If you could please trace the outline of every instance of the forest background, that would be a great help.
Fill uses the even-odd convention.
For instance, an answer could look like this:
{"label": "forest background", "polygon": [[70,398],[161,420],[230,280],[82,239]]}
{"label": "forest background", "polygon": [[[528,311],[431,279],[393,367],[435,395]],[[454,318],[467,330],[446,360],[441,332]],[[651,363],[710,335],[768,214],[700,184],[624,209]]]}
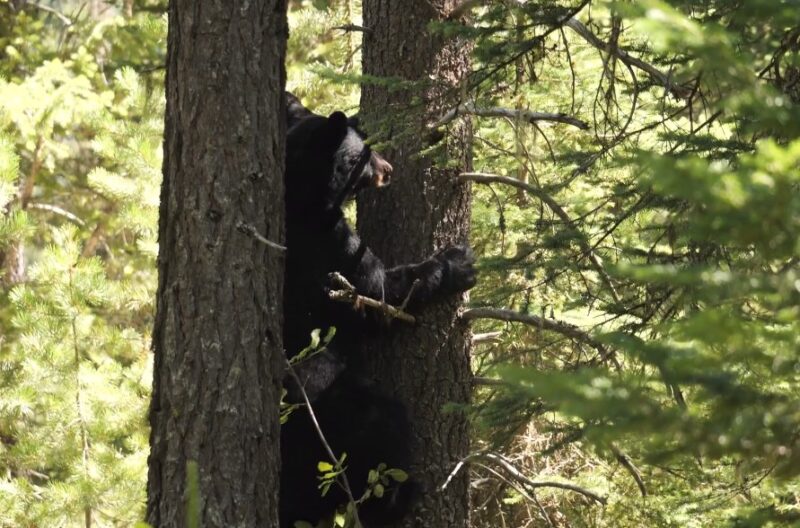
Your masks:
{"label": "forest background", "polygon": [[[473,119],[475,172],[460,177],[474,181],[472,239],[482,274],[464,316],[473,321],[477,384],[471,408],[473,526],[775,526],[800,524],[800,237],[800,3],[790,0],[614,1],[528,1],[464,1],[451,22],[428,28],[463,40],[473,51],[472,74],[434,128],[442,129],[459,119]],[[0,0],[0,361],[0,527],[97,525],[130,527],[143,519],[152,361],[150,343],[156,283],[156,231],[162,157],[166,2],[145,0],[33,2]],[[288,88],[319,113],[358,110],[359,82],[397,83],[397,79],[365,79],[360,76],[361,4],[354,0],[289,2]],[[389,116],[402,131],[403,116]]]}

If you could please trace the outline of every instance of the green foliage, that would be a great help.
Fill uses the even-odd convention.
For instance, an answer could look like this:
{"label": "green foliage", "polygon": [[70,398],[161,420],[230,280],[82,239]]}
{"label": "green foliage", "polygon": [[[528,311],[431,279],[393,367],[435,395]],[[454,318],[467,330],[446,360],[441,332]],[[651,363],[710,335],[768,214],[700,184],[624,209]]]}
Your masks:
{"label": "green foliage", "polygon": [[[15,12],[0,4],[0,18],[13,21],[0,36],[6,58],[0,67],[0,188],[0,259],[5,292],[0,297],[0,373],[0,526],[71,526],[91,522],[97,526],[133,526],[143,515],[148,436],[146,420],[151,380],[150,335],[155,287],[156,226],[161,159],[162,97],[133,69],[138,60],[145,64],[163,62],[164,22],[151,15],[119,16],[113,10],[94,20],[67,1],[62,6],[64,19],[73,18],[70,25],[53,13],[31,7]],[[110,64],[109,57],[127,55],[129,65]],[[138,40],[148,44],[125,53],[123,45]],[[116,40],[124,34],[134,40]]]}
{"label": "green foliage", "polygon": [[[800,66],[796,3],[790,0],[585,2],[463,2],[468,15],[430,26],[432,32],[459,39],[473,50],[473,73],[459,90],[446,92],[441,107],[469,101],[476,107],[563,113],[588,124],[589,131],[565,124],[516,118],[474,117],[474,169],[524,181],[528,190],[498,184],[474,186],[472,241],[481,259],[481,282],[472,294],[472,305],[507,308],[536,318],[542,325],[476,320],[474,332],[502,331],[476,347],[474,370],[488,382],[475,393],[475,450],[498,451],[530,480],[571,481],[609,499],[602,509],[561,488],[520,486],[504,469],[473,463],[476,526],[788,526],[800,523],[800,327],[800,109]],[[23,3],[0,3],[0,300],[0,527],[82,525],[133,526],[143,515],[148,430],[145,419],[150,387],[149,334],[152,322],[163,115],[164,2],[135,0],[130,15],[115,7],[91,14],[78,3]],[[357,109],[359,82],[409,89],[408,81],[362,77],[359,66],[362,32],[335,28],[360,22],[360,1],[291,1],[288,87],[318,113]],[[402,470],[382,466],[369,473],[367,492],[328,523],[350,527],[357,503],[382,499],[387,487],[408,478]],[[338,481],[345,455],[336,463],[319,463],[321,493]],[[308,358],[332,339],[317,332],[301,358]],[[404,122],[396,121],[394,135],[421,133]],[[199,495],[190,493],[187,507],[194,512]]]}
{"label": "green foliage", "polygon": [[[525,180],[539,192],[535,195],[497,186],[476,189],[473,226],[476,245],[485,257],[482,281],[472,298],[473,304],[508,307],[558,325],[523,328],[484,322],[476,330],[503,330],[503,342],[479,348],[476,368],[507,383],[479,391],[475,413],[482,436],[495,448],[518,453],[521,436],[533,434],[547,460],[523,450],[520,465],[532,472],[563,464],[568,477],[587,482],[609,494],[609,505],[601,515],[575,507],[566,496],[545,501],[545,511],[564,515],[579,526],[779,526],[798,523],[800,391],[799,262],[800,112],[796,87],[798,50],[789,2],[592,2],[591,12],[582,8],[577,19],[597,40],[587,40],[563,15],[578,5],[556,7],[548,3],[498,4],[476,11],[476,23],[462,34],[477,42],[474,105],[563,112],[590,123],[591,136],[561,125],[479,120],[475,169]],[[500,504],[498,514],[522,524],[523,516],[516,499]],[[590,461],[579,470],[569,464],[577,456]],[[635,471],[649,494],[642,501]],[[618,462],[625,457],[635,469]]]}

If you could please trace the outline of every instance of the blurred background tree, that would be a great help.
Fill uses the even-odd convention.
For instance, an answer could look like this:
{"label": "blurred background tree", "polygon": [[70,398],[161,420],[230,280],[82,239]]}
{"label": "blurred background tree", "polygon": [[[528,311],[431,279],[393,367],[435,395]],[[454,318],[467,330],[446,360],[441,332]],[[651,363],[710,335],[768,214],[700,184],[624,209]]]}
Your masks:
{"label": "blurred background tree", "polygon": [[[796,0],[620,1],[464,1],[434,30],[462,38],[473,47],[472,72],[464,83],[443,96],[442,129],[459,119],[472,119],[475,139],[473,186],[472,244],[480,257],[482,275],[465,316],[473,322],[477,385],[473,404],[473,451],[460,471],[471,472],[474,526],[791,526],[800,522],[800,313],[800,225],[800,33]],[[0,526],[130,525],[143,517],[147,436],[145,416],[150,387],[149,342],[155,285],[155,228],[161,161],[165,2],[26,2],[0,0],[0,255],[4,285],[0,303]],[[360,82],[390,82],[360,77],[361,4],[348,0],[290,2],[289,88],[320,113],[357,110]]]}
{"label": "blurred background tree", "polygon": [[0,2],[0,208],[0,256],[3,287],[0,303],[0,526],[130,526],[143,517],[147,440],[146,415],[151,382],[150,334],[155,286],[156,226],[161,163],[162,107],[163,19],[119,5],[75,2],[30,3]]}

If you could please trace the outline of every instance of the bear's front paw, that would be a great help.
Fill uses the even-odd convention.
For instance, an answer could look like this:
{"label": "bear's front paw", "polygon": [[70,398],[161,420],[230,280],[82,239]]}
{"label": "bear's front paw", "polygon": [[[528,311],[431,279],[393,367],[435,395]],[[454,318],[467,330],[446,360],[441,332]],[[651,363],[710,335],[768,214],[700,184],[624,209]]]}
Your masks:
{"label": "bear's front paw", "polygon": [[477,273],[474,267],[475,260],[473,252],[469,247],[463,246],[456,246],[445,249],[434,257],[443,265],[441,289],[444,293],[457,293],[465,291],[475,286],[477,278]]}

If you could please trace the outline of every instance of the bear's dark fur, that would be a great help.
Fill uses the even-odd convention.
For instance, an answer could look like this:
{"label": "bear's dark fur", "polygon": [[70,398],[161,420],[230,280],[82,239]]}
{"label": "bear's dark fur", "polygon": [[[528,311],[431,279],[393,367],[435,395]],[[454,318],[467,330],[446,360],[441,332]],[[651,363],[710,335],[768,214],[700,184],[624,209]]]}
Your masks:
{"label": "bear's dark fur", "polygon": [[[410,455],[408,447],[410,428],[403,405],[381,394],[378,388],[358,376],[355,351],[365,331],[377,327],[378,317],[328,298],[330,272],[339,272],[363,295],[398,305],[406,299],[415,280],[420,279],[407,306],[411,311],[439,297],[464,291],[476,284],[472,253],[466,247],[451,247],[420,263],[387,269],[348,225],[342,213],[342,204],[364,187],[388,185],[392,170],[391,165],[368,147],[355,121],[336,111],[327,118],[310,112],[292,95],[287,93],[286,202],[287,255],[284,297],[284,341],[287,357],[292,358],[308,344],[312,329],[336,326],[336,335],[327,350],[299,363],[295,368],[327,440],[337,457],[347,452],[346,473],[356,499],[366,490],[368,472],[384,462],[389,468],[409,469]],[[328,517],[348,499],[335,485],[324,498],[318,488],[317,462],[330,460],[305,409],[294,410],[281,430],[282,473],[281,477],[280,526],[291,527],[294,521],[303,520],[313,523]],[[392,489],[383,498],[367,500],[359,510],[361,518],[368,528],[380,526],[400,517],[407,512],[415,484],[408,482]],[[286,383],[290,401],[299,402],[301,393],[288,377]]]}

